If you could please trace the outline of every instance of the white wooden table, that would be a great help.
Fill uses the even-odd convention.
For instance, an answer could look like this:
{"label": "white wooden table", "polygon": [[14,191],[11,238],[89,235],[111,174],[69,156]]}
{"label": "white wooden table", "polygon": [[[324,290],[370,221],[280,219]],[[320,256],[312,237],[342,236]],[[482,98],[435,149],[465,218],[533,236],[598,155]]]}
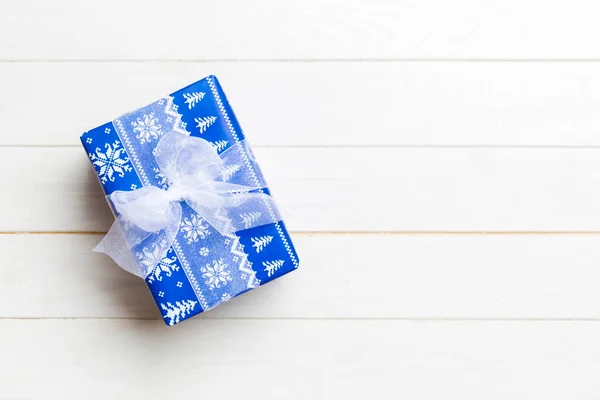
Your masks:
{"label": "white wooden table", "polygon": [[[3,183],[0,205],[0,399],[202,398],[207,399],[599,399],[600,393],[600,6],[597,1],[341,0],[255,0],[141,1],[0,0],[0,169]],[[112,220],[78,139],[80,133],[211,73],[219,76],[283,209],[301,258],[300,270],[174,328],[165,327],[143,281],[120,270],[107,258],[90,252]]]}

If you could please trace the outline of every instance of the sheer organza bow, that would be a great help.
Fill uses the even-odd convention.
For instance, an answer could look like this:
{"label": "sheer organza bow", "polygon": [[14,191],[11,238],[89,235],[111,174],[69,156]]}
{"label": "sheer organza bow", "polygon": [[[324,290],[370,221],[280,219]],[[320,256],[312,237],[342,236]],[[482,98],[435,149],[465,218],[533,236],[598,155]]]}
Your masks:
{"label": "sheer organza bow", "polygon": [[223,235],[231,235],[238,231],[277,222],[281,219],[274,201],[269,195],[254,191],[267,186],[262,177],[250,168],[252,153],[243,140],[219,155],[210,143],[200,138],[171,132],[162,136],[153,153],[156,161],[168,184],[167,190],[154,186],[147,186],[131,191],[115,191],[108,197],[117,215],[117,219],[106,236],[94,250],[108,255],[125,270],[144,278],[152,272],[154,266],[142,266],[133,255],[133,249],[139,245],[150,246],[156,255],[157,264],[167,253],[177,236],[182,218],[182,202],[186,203],[201,217]]}

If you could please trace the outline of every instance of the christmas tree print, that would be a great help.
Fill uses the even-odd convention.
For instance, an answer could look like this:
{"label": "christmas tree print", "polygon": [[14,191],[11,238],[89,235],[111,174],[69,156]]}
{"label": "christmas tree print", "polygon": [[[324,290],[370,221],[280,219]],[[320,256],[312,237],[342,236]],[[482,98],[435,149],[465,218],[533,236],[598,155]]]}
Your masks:
{"label": "christmas tree print", "polygon": [[188,300],[183,300],[181,301],[176,301],[174,306],[172,303],[168,302],[165,304],[161,303],[160,305],[162,309],[166,312],[163,316],[163,318],[168,319],[167,323],[171,326],[179,322],[193,311],[198,301]]}
{"label": "christmas tree print", "polygon": [[205,117],[199,117],[194,119],[197,125],[196,126],[199,130],[200,135],[201,134],[203,133],[216,121],[217,117],[213,116],[209,116]]}
{"label": "christmas tree print", "polygon": [[260,218],[261,214],[260,212],[252,212],[248,213],[244,213],[240,214],[240,218],[241,218],[245,228],[246,229],[250,228],[250,226]]}
{"label": "christmas tree print", "polygon": [[190,93],[184,93],[183,96],[185,98],[185,102],[188,106],[188,110],[195,106],[198,102],[202,100],[205,94],[206,93],[200,92],[194,92]]}
{"label": "christmas tree print", "polygon": [[234,164],[223,168],[222,167],[221,174],[223,181],[227,182],[234,174],[240,170],[241,166],[236,164]]}
{"label": "christmas tree print", "polygon": [[214,148],[218,151],[220,151],[224,150],[228,143],[229,142],[225,140],[221,140],[219,141],[213,142],[211,143],[213,147]]}
{"label": "christmas tree print", "polygon": [[253,242],[253,246],[256,250],[257,254],[258,253],[264,249],[267,245],[271,243],[273,236],[264,236],[260,237],[252,237],[251,240]]}
{"label": "christmas tree print", "polygon": [[262,263],[265,268],[264,272],[265,270],[267,273],[268,277],[270,277],[284,264],[284,260],[273,260],[275,261],[270,261],[262,262]]}

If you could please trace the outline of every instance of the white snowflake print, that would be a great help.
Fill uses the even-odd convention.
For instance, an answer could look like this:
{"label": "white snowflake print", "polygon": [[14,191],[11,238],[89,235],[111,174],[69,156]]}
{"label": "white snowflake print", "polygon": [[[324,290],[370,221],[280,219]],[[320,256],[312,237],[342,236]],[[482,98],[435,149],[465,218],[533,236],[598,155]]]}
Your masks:
{"label": "white snowflake print", "polygon": [[185,102],[188,106],[188,109],[192,109],[198,102],[202,100],[205,94],[206,93],[200,92],[192,92],[190,93],[184,93],[183,96],[185,98]]}
{"label": "white snowflake print", "polygon": [[167,176],[158,168],[156,167],[152,169],[155,174],[154,178],[155,177],[158,181],[157,183],[164,189],[168,188]]}
{"label": "white snowflake print", "polygon": [[208,256],[209,252],[210,252],[208,248],[206,247],[202,247],[201,249],[200,247],[199,254],[204,257]]}
{"label": "white snowflake print", "polygon": [[211,144],[213,147],[215,149],[220,152],[221,151],[225,149],[228,143],[228,141],[224,140],[219,140],[221,141],[216,141],[211,143]]}
{"label": "white snowflake print", "polygon": [[193,214],[191,218],[185,217],[180,226],[180,230],[183,232],[185,240],[187,239],[188,244],[198,242],[199,239],[204,239],[210,235],[209,226],[205,223],[204,219],[196,214]]}
{"label": "white snowflake print", "polygon": [[108,128],[105,128],[104,132],[106,133],[104,134],[109,134],[111,133],[111,129],[107,127]]}
{"label": "white snowflake print", "polygon": [[157,138],[162,135],[161,129],[161,125],[158,124],[158,120],[153,113],[143,115],[143,117],[138,117],[135,122],[134,120],[131,124],[133,128],[133,131],[137,133],[136,138],[140,140],[140,143],[148,143],[152,140]]}
{"label": "white snowflake print", "polygon": [[255,223],[262,216],[261,212],[252,212],[248,213],[244,213],[240,214],[240,218],[241,218],[245,228],[246,229],[250,228],[254,222]]}
{"label": "white snowflake print", "polygon": [[115,174],[122,178],[124,177],[125,172],[131,172],[132,168],[127,157],[124,149],[120,147],[120,141],[116,141],[112,144],[106,142],[105,147],[106,151],[102,152],[100,148],[96,148],[95,153],[89,153],[89,156],[92,161],[93,165],[97,168],[99,176],[103,184],[108,181],[115,182]]}
{"label": "white snowflake print", "polygon": [[284,264],[284,260],[273,260],[275,261],[270,261],[262,262],[263,266],[265,267],[264,271],[266,271],[268,276],[269,277],[270,277]]}
{"label": "white snowflake print", "polygon": [[162,309],[166,312],[163,316],[167,323],[171,326],[179,322],[193,311],[198,301],[190,300],[182,300],[180,301],[176,301],[174,306],[171,302],[167,302],[166,305],[162,303],[160,305]]}
{"label": "white snowflake print", "polygon": [[253,242],[253,246],[252,247],[256,249],[256,253],[258,253],[264,249],[267,245],[271,243],[273,236],[263,236],[261,237],[252,237],[251,240]]}
{"label": "white snowflake print", "polygon": [[86,140],[86,143],[91,144],[93,141],[93,139],[88,137]]}
{"label": "white snowflake print", "polygon": [[197,125],[196,126],[199,130],[200,135],[201,134],[203,133],[216,121],[217,117],[213,116],[209,116],[205,117],[202,117],[194,118],[194,122],[195,121]]}
{"label": "white snowflake print", "polygon": [[172,254],[173,250],[171,248],[165,257],[161,258],[159,253],[160,249],[158,245],[155,242],[150,249],[146,247],[136,254],[139,263],[145,271],[151,271],[147,279],[149,283],[153,283],[156,281],[162,281],[163,275],[170,277],[174,271],[178,271],[180,267],[175,264],[176,258],[173,254],[170,258],[168,254]]}
{"label": "white snowflake print", "polygon": [[229,300],[233,297],[228,293],[224,293],[221,297],[221,302],[224,302]]}
{"label": "white snowflake print", "polygon": [[199,269],[202,273],[202,276],[205,280],[205,284],[209,285],[209,289],[211,290],[222,287],[232,280],[230,273],[227,269],[227,265],[223,261],[222,259],[217,260],[213,260],[213,265],[207,264]]}

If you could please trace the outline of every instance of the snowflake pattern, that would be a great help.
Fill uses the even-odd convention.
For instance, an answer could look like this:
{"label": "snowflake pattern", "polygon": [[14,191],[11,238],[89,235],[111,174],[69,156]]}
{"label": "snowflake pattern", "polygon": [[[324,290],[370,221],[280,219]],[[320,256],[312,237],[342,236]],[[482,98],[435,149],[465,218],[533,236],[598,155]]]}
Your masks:
{"label": "snowflake pattern", "polygon": [[124,149],[120,145],[120,141],[116,141],[112,144],[108,143],[105,144],[105,150],[103,153],[100,148],[96,148],[95,153],[89,153],[89,156],[93,164],[97,170],[102,183],[106,183],[107,181],[114,182],[115,180],[115,174],[122,178],[123,178],[126,172],[131,172],[132,168],[129,162],[129,157],[127,157]]}
{"label": "snowflake pattern", "polygon": [[202,271],[202,276],[205,280],[205,284],[208,285],[210,290],[221,287],[225,285],[232,280],[230,273],[227,268],[227,265],[223,262],[223,258],[218,260],[213,260],[212,266],[209,264],[204,265],[206,266],[200,268],[201,273]]}
{"label": "snowflake pattern", "polygon": [[158,118],[155,117],[153,113],[149,114],[144,114],[142,117],[138,117],[135,122],[134,120],[131,124],[133,128],[133,131],[137,133],[136,138],[139,139],[141,144],[148,143],[152,140],[157,138],[162,135],[161,127],[158,123]]}
{"label": "snowflake pattern", "polygon": [[180,226],[180,230],[189,244],[197,242],[201,239],[204,239],[211,234],[210,233],[209,228],[204,219],[196,214],[192,214],[191,218],[185,217]]}
{"label": "snowflake pattern", "polygon": [[145,271],[151,271],[147,278],[148,283],[152,284],[156,281],[162,281],[163,277],[163,274],[168,277],[172,276],[172,272],[179,270],[179,266],[175,264],[176,258],[174,255],[170,257],[168,256],[174,251],[170,249],[166,256],[161,258],[159,246],[155,243],[149,248],[145,247],[136,254],[139,263]]}
{"label": "snowflake pattern", "polygon": [[221,297],[221,302],[224,302],[229,300],[233,297],[228,293],[224,293]]}
{"label": "snowflake pattern", "polygon": [[[254,287],[260,283],[247,256],[255,257],[255,270],[267,280],[266,276],[277,276],[289,261],[285,260],[283,248],[273,249],[279,245],[277,233],[269,231],[250,232],[242,235],[242,239],[246,241],[246,250],[233,238],[222,237],[203,217],[185,206],[174,248],[160,258],[157,250],[148,242],[136,247],[133,254],[137,262],[149,268],[147,282],[168,325],[173,325],[197,313],[211,308],[234,297],[241,291]],[[185,127],[175,105],[165,108],[166,100],[161,100],[114,122],[114,126],[102,127],[91,144],[92,137],[84,136],[84,143],[91,153],[100,148],[108,159],[116,158],[120,164],[127,163],[119,172],[119,166],[110,171],[111,166],[107,164],[103,183],[117,180],[117,185],[103,185],[110,190],[134,190],[145,185],[153,185],[166,189],[170,186],[167,178],[152,160],[157,142],[173,126],[178,128]],[[202,93],[189,88],[178,93],[179,107],[187,120],[189,129],[186,133],[206,138],[219,153],[236,144],[238,138],[220,130],[230,123],[227,115],[228,105],[213,108],[212,104],[214,95],[218,101],[218,94]],[[251,177],[255,167],[251,153],[248,148],[249,159],[226,163],[217,180],[236,181],[236,177]],[[246,225],[252,226],[266,218],[266,212],[261,215],[248,207],[223,213],[239,229]],[[100,178],[101,165],[94,164]],[[243,155],[246,151],[245,147],[239,146]],[[116,138],[123,141],[113,143]],[[205,108],[207,100],[211,103]]]}

